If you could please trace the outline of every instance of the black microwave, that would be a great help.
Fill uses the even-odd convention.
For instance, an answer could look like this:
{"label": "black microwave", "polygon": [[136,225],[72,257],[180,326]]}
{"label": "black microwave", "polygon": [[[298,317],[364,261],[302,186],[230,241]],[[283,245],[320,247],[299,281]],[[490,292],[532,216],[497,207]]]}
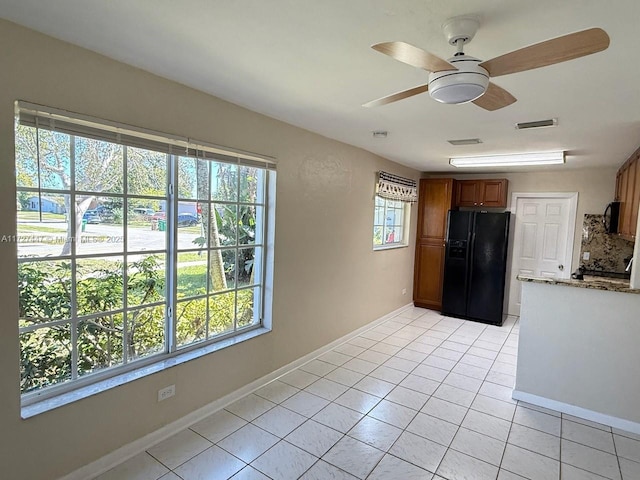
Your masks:
{"label": "black microwave", "polygon": [[606,232],[612,234],[618,233],[618,229],[620,208],[620,202],[616,201],[608,204],[605,210],[604,215],[603,221]]}

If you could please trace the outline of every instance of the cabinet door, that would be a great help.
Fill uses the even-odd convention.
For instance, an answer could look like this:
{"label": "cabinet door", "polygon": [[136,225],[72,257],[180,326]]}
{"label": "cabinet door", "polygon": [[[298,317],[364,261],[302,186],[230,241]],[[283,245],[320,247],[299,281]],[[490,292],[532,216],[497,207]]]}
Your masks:
{"label": "cabinet door", "polygon": [[447,178],[440,179],[421,179],[420,184],[419,204],[418,213],[418,242],[423,241],[440,241],[445,237],[446,229],[447,213],[452,205],[452,195],[453,179]]}
{"label": "cabinet door", "polygon": [[620,186],[620,203],[619,226],[618,233],[627,236],[629,233],[630,211],[631,209],[629,204],[629,200],[627,196],[629,180],[629,169],[625,168],[621,173]]}
{"label": "cabinet door", "polygon": [[630,234],[635,237],[638,221],[638,217],[640,205],[640,167],[638,159],[636,159],[633,164],[634,165],[635,175],[633,199],[631,203],[632,213],[631,217]]}
{"label": "cabinet door", "polygon": [[480,201],[479,206],[496,207],[505,208],[507,203],[507,179],[497,179],[495,180],[484,180],[481,184]]}
{"label": "cabinet door", "polygon": [[441,241],[437,243],[422,243],[417,245],[414,278],[414,305],[434,309],[441,309],[442,293],[442,285],[444,262],[444,255],[445,251],[444,242]]}
{"label": "cabinet door", "polygon": [[464,180],[460,181],[456,181],[456,188],[455,205],[458,207],[469,207],[478,206],[480,194],[480,181],[476,180]]}
{"label": "cabinet door", "polygon": [[627,207],[625,211],[625,215],[626,235],[630,236],[635,234],[635,225],[632,220],[633,218],[633,201],[634,197],[636,162],[631,162],[627,168],[627,177],[626,202]]}
{"label": "cabinet door", "polygon": [[626,232],[627,226],[625,223],[625,213],[627,209],[627,186],[629,178],[629,170],[625,168],[625,169],[620,172],[620,216],[618,222],[618,233],[622,235],[626,235],[625,230]]}

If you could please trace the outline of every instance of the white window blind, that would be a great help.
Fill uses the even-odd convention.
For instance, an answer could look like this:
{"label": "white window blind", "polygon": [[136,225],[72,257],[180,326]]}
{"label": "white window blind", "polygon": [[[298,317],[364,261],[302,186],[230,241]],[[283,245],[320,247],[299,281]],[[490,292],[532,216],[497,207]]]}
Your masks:
{"label": "white window blind", "polygon": [[16,101],[16,118],[21,125],[56,131],[62,133],[100,140],[165,153],[179,153],[185,156],[274,170],[277,164],[273,157],[268,156],[217,145],[184,137],[170,135],[121,123],[108,121],[66,111],[22,101]]}

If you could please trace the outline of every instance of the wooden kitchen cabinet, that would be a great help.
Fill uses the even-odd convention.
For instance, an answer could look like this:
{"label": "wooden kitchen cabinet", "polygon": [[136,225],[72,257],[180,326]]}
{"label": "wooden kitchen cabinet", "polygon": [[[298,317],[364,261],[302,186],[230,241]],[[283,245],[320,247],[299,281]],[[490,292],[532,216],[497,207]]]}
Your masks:
{"label": "wooden kitchen cabinet", "polygon": [[622,166],[619,170],[616,179],[616,198],[620,203],[620,210],[618,232],[620,236],[629,239],[634,239],[638,220],[638,210],[640,206],[640,164],[639,166],[640,149],[638,149]]}
{"label": "wooden kitchen cabinet", "polygon": [[435,179],[421,179],[418,203],[418,223],[414,275],[413,299],[416,306],[439,310],[441,309],[443,275],[444,271],[445,241],[448,211],[453,207],[453,191],[454,181],[450,178],[439,178]]}
{"label": "wooden kitchen cabinet", "polygon": [[508,179],[475,179],[473,180],[459,180],[455,182],[455,207],[477,207],[506,208],[507,202]]}

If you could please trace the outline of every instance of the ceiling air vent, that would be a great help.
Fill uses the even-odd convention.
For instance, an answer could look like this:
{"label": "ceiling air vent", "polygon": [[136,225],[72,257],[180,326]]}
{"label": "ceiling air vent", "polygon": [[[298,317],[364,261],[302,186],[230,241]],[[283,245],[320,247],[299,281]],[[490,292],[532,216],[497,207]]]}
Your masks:
{"label": "ceiling air vent", "polygon": [[557,126],[558,122],[557,117],[552,119],[543,120],[528,122],[516,123],[515,128],[519,130],[524,129],[540,128],[545,127],[550,127]]}
{"label": "ceiling air vent", "polygon": [[463,145],[468,145],[479,144],[483,142],[478,138],[469,138],[471,139],[466,139],[448,140],[448,142],[452,145],[458,146]]}

